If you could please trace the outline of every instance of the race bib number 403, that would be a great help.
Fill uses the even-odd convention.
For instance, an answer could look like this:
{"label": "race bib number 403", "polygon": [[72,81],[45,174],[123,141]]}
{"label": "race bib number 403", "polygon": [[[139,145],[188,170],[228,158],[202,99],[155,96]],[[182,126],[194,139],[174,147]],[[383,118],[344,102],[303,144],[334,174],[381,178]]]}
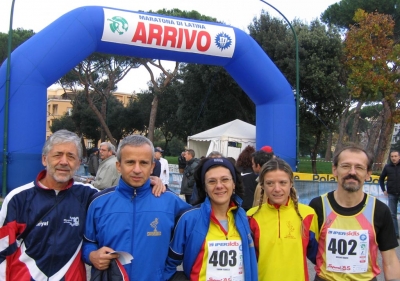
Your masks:
{"label": "race bib number 403", "polygon": [[206,280],[231,281],[244,281],[244,272],[242,252],[242,240],[228,240],[226,241],[208,241],[208,258]]}

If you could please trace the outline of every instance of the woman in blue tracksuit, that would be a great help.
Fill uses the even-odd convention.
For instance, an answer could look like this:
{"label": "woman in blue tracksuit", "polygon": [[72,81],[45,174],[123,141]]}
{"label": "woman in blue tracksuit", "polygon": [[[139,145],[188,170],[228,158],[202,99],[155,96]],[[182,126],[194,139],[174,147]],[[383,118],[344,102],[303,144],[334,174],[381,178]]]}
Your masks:
{"label": "woman in blue tracksuit", "polygon": [[176,267],[183,262],[184,274],[186,279],[195,280],[257,280],[257,263],[254,245],[245,211],[240,207],[242,202],[241,197],[244,192],[239,173],[231,162],[225,158],[206,158],[201,161],[196,170],[194,175],[199,196],[199,205],[185,212],[179,219],[175,228],[168,255],[165,272],[165,280],[176,280],[183,277],[181,273],[176,273]]}

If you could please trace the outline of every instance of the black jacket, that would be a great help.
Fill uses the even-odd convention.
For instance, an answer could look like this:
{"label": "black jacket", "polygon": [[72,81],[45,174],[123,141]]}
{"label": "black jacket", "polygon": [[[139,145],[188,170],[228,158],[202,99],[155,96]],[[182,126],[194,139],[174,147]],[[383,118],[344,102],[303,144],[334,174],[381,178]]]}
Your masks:
{"label": "black jacket", "polygon": [[257,175],[253,172],[252,168],[247,168],[242,170],[241,174],[241,178],[244,186],[245,192],[245,193],[242,205],[243,209],[247,211],[247,210],[251,208],[253,204],[255,190],[257,185],[256,178],[257,180]]}
{"label": "black jacket", "polygon": [[109,268],[106,270],[99,270],[94,267],[92,267],[91,276],[90,281],[129,281],[129,278],[123,266],[118,260],[112,259],[110,263]]}
{"label": "black jacket", "polygon": [[384,169],[383,170],[379,179],[380,186],[383,192],[384,190],[385,192],[385,187],[384,182],[386,177],[387,192],[390,194],[399,195],[400,195],[400,164],[399,162],[396,166],[392,163],[385,165]]}

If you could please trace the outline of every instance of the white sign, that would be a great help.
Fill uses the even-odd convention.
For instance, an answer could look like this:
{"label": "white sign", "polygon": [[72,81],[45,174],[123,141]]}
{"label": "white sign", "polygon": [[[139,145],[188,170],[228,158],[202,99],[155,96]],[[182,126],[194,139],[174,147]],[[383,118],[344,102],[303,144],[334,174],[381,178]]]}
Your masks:
{"label": "white sign", "polygon": [[190,53],[202,54],[206,55],[232,58],[235,47],[235,34],[233,28],[209,24],[187,19],[180,19],[170,18],[158,15],[152,15],[108,9],[104,8],[104,26],[103,30],[102,41],[119,43],[143,47]]}

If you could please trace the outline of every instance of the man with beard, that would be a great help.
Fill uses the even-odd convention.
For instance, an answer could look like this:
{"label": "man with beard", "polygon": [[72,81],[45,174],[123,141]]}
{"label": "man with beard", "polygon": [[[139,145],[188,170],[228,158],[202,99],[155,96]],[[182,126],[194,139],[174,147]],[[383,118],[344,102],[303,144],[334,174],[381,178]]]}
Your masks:
{"label": "man with beard", "polygon": [[73,181],[73,176],[79,167],[82,154],[81,140],[77,135],[66,130],[60,130],[51,135],[44,145],[42,152],[42,163],[45,168],[34,181],[11,191],[4,200],[0,214],[0,238],[2,242],[0,260],[0,280],[17,280],[21,281],[40,280],[56,280],[75,281],[86,280],[86,272],[84,264],[81,259],[81,251],[86,212],[90,197],[98,191],[90,185]]}
{"label": "man with beard", "polygon": [[313,199],[309,204],[317,212],[320,235],[315,269],[316,273],[315,280],[376,280],[376,276],[380,274],[380,269],[377,262],[378,248],[381,253],[385,280],[400,280],[400,263],[396,254],[395,249],[398,245],[389,209],[385,204],[362,191],[364,181],[369,179],[372,172],[373,159],[364,149],[355,145],[350,145],[344,147],[335,153],[333,160],[332,172],[337,178],[338,185],[336,190]]}

